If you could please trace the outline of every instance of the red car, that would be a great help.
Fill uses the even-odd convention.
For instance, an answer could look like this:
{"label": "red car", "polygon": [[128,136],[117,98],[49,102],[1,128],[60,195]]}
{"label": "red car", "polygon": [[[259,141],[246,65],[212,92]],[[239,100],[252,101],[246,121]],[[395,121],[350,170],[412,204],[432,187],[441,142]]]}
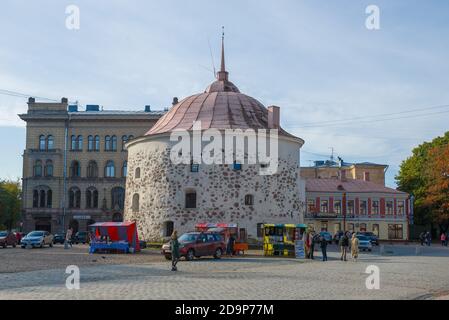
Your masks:
{"label": "red car", "polygon": [[[216,259],[220,259],[226,248],[223,238],[220,234],[207,232],[189,232],[191,233],[186,233],[179,237],[178,240],[180,245],[179,249],[181,257],[185,257],[185,259],[189,261],[203,256],[212,256]],[[161,253],[165,256],[167,260],[171,260],[171,256],[170,243],[166,243],[162,247]]]}
{"label": "red car", "polygon": [[1,247],[6,248],[7,246],[11,246],[15,248],[18,243],[17,237],[16,237],[14,233],[6,231],[1,231],[0,234],[0,245]]}

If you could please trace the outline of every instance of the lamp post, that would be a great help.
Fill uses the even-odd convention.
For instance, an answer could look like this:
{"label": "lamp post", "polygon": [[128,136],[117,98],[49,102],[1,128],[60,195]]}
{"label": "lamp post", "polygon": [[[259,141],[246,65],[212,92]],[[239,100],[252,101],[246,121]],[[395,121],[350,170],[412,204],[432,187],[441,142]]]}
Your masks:
{"label": "lamp post", "polygon": [[342,205],[343,213],[343,230],[346,234],[347,229],[346,231],[346,193],[343,193]]}

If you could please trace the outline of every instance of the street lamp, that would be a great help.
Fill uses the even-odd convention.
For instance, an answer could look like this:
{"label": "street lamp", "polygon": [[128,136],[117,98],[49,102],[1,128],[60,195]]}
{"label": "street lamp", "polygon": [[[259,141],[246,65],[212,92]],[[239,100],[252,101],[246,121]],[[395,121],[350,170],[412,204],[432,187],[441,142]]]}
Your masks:
{"label": "street lamp", "polygon": [[343,229],[346,234],[347,229],[346,231],[346,193],[343,193],[342,205],[343,213]]}

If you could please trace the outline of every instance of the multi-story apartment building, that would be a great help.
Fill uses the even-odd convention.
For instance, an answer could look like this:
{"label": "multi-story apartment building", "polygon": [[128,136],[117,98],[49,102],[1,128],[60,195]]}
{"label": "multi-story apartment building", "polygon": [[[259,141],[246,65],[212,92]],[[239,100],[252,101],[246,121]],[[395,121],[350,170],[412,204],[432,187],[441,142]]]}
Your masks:
{"label": "multi-story apartment building", "polygon": [[346,179],[352,179],[369,181],[381,185],[385,185],[385,173],[388,168],[388,165],[378,164],[369,162],[353,163],[344,162],[340,157],[337,161],[330,160],[324,161],[315,161],[313,166],[307,167],[301,167],[301,177],[305,179],[322,179],[339,178],[341,172],[344,172]]}
{"label": "multi-story apartment building", "polygon": [[339,231],[350,231],[354,232],[363,231],[373,232],[382,240],[406,240],[410,237],[408,227],[412,218],[412,202],[408,194],[368,181],[342,178],[338,179],[306,179],[306,201],[307,205],[305,219],[306,223],[317,231],[327,231],[333,234]]}
{"label": "multi-story apartment building", "polygon": [[90,223],[104,221],[119,221],[123,219],[123,214],[125,191],[125,181],[127,174],[127,152],[125,144],[129,140],[145,134],[165,112],[152,110],[147,105],[143,111],[102,111],[98,105],[87,105],[85,110],[81,111],[77,105],[69,105],[67,98],[62,98],[61,103],[46,103],[36,102],[34,98],[29,98],[27,113],[19,115],[22,120],[26,121],[26,148],[23,155],[23,189],[22,214],[23,230],[28,231],[36,229],[60,232],[71,226],[76,230],[86,230]]}

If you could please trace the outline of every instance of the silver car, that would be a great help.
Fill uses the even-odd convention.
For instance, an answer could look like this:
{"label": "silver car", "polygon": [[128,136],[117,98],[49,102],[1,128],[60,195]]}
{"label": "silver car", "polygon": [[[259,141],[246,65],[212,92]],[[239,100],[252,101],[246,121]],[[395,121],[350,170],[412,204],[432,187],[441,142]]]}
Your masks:
{"label": "silver car", "polygon": [[29,233],[21,240],[21,247],[24,248],[28,246],[31,247],[38,247],[42,248],[46,245],[50,246],[48,247],[53,247],[53,235],[46,231],[33,231]]}
{"label": "silver car", "polygon": [[372,245],[371,240],[369,237],[362,235],[357,235],[356,237],[358,238],[359,242],[359,250],[362,251],[367,251],[371,252],[372,250]]}

